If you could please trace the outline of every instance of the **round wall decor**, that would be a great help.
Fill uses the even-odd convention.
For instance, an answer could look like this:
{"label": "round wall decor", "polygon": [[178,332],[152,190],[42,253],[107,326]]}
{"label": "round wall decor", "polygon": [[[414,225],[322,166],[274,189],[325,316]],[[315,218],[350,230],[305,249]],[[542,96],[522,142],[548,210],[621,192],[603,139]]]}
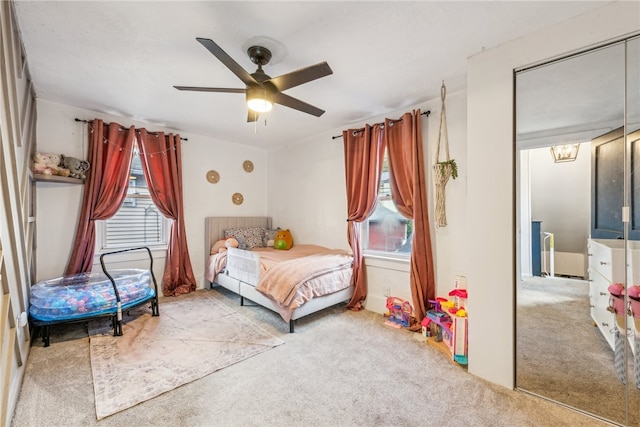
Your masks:
{"label": "round wall decor", "polygon": [[240,193],[234,193],[232,196],[232,200],[234,204],[239,205],[243,203],[243,195]]}
{"label": "round wall decor", "polygon": [[247,172],[249,173],[253,171],[254,167],[253,163],[249,160],[245,160],[243,164],[243,169]]}
{"label": "round wall decor", "polygon": [[220,178],[219,174],[217,171],[213,170],[209,170],[206,174],[206,178],[208,182],[214,184],[218,182]]}

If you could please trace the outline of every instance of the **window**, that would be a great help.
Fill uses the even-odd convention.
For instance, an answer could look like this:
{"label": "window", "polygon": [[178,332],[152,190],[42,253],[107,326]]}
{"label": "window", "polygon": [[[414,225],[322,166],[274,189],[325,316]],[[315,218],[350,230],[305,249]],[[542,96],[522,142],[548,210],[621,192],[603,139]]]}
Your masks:
{"label": "window", "polygon": [[408,257],[411,252],[411,247],[413,224],[413,220],[404,217],[397,209],[391,197],[391,190],[389,178],[389,164],[386,150],[385,150],[378,197],[376,208],[369,218],[363,222],[363,246],[365,253],[372,254],[382,254],[386,255],[395,254],[401,257]]}
{"label": "window", "polygon": [[117,213],[111,218],[102,222],[102,236],[101,249],[113,249],[137,246],[166,246],[168,239],[168,232],[170,221],[161,214],[151,199],[144,175],[137,146],[133,154],[128,191],[128,195]]}

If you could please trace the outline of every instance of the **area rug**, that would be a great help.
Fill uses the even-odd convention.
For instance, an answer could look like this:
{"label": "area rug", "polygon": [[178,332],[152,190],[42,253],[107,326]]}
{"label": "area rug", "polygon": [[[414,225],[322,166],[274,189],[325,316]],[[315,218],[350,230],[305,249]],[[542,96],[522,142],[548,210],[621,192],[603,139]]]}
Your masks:
{"label": "area rug", "polygon": [[107,323],[95,321],[89,324],[91,365],[94,383],[96,414],[98,420],[128,408],[231,365],[283,344],[281,340],[218,301],[207,291],[199,291],[187,295],[160,299],[160,317],[152,317],[148,309],[138,309],[125,319],[122,336],[114,337]]}

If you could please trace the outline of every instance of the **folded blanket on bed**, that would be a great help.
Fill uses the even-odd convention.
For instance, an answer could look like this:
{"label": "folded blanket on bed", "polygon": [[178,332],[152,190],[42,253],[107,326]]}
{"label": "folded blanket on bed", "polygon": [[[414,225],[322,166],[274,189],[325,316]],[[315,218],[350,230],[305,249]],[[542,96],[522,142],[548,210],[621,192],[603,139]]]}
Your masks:
{"label": "folded blanket on bed", "polygon": [[[256,289],[282,307],[287,308],[291,311],[305,301],[299,301],[300,289],[303,285],[309,285],[309,289],[304,295],[304,299],[308,300],[313,296],[324,295],[338,291],[350,285],[350,280],[335,280],[338,277],[343,279],[344,275],[335,276],[330,273],[345,271],[350,273],[353,259],[352,255],[343,250],[328,250],[324,252],[286,261],[273,266],[266,271],[257,285]],[[328,280],[314,280],[325,278]],[[310,282],[314,282],[311,288]]]}
{"label": "folded blanket on bed", "polygon": [[213,254],[209,256],[209,262],[206,267],[205,277],[209,282],[213,282],[217,274],[223,271],[226,265],[226,261],[227,255],[226,251],[222,252]]}

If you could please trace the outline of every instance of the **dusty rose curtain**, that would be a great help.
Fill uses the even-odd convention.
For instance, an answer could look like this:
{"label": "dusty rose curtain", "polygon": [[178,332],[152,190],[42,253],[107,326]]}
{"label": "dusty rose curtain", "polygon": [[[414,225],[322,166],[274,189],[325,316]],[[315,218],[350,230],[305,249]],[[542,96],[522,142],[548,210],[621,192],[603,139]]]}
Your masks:
{"label": "dusty rose curtain", "polygon": [[140,151],[141,162],[152,200],[164,216],[173,220],[168,244],[163,283],[163,292],[165,296],[175,296],[196,290],[196,282],[193,272],[188,249],[184,219],[181,151],[180,136],[172,134],[166,135],[162,132],[150,133],[145,129],[141,129],[137,132]]}
{"label": "dusty rose curtain", "polygon": [[399,121],[386,120],[384,137],[389,159],[391,193],[398,210],[406,217],[414,220],[411,260],[410,285],[416,318],[419,322],[424,318],[429,299],[434,299],[435,295],[434,265],[433,260],[426,193],[424,160],[423,152],[420,110],[415,110],[411,113],[405,113]]}
{"label": "dusty rose curtain", "polygon": [[135,132],[133,127],[126,129],[116,123],[110,123],[106,129],[102,120],[96,119],[89,124],[88,160],[91,168],[87,171],[79,220],[71,255],[66,269],[65,274],[72,274],[91,271],[95,246],[95,221],[107,219],[116,213],[126,197],[127,193]]}
{"label": "dusty rose curtain", "polygon": [[347,201],[348,240],[354,256],[353,277],[355,288],[353,296],[347,307],[359,311],[367,295],[366,272],[360,238],[360,224],[372,213],[376,206],[384,153],[381,125],[377,124],[373,126],[368,125],[362,130],[358,131],[350,130],[343,131]]}

